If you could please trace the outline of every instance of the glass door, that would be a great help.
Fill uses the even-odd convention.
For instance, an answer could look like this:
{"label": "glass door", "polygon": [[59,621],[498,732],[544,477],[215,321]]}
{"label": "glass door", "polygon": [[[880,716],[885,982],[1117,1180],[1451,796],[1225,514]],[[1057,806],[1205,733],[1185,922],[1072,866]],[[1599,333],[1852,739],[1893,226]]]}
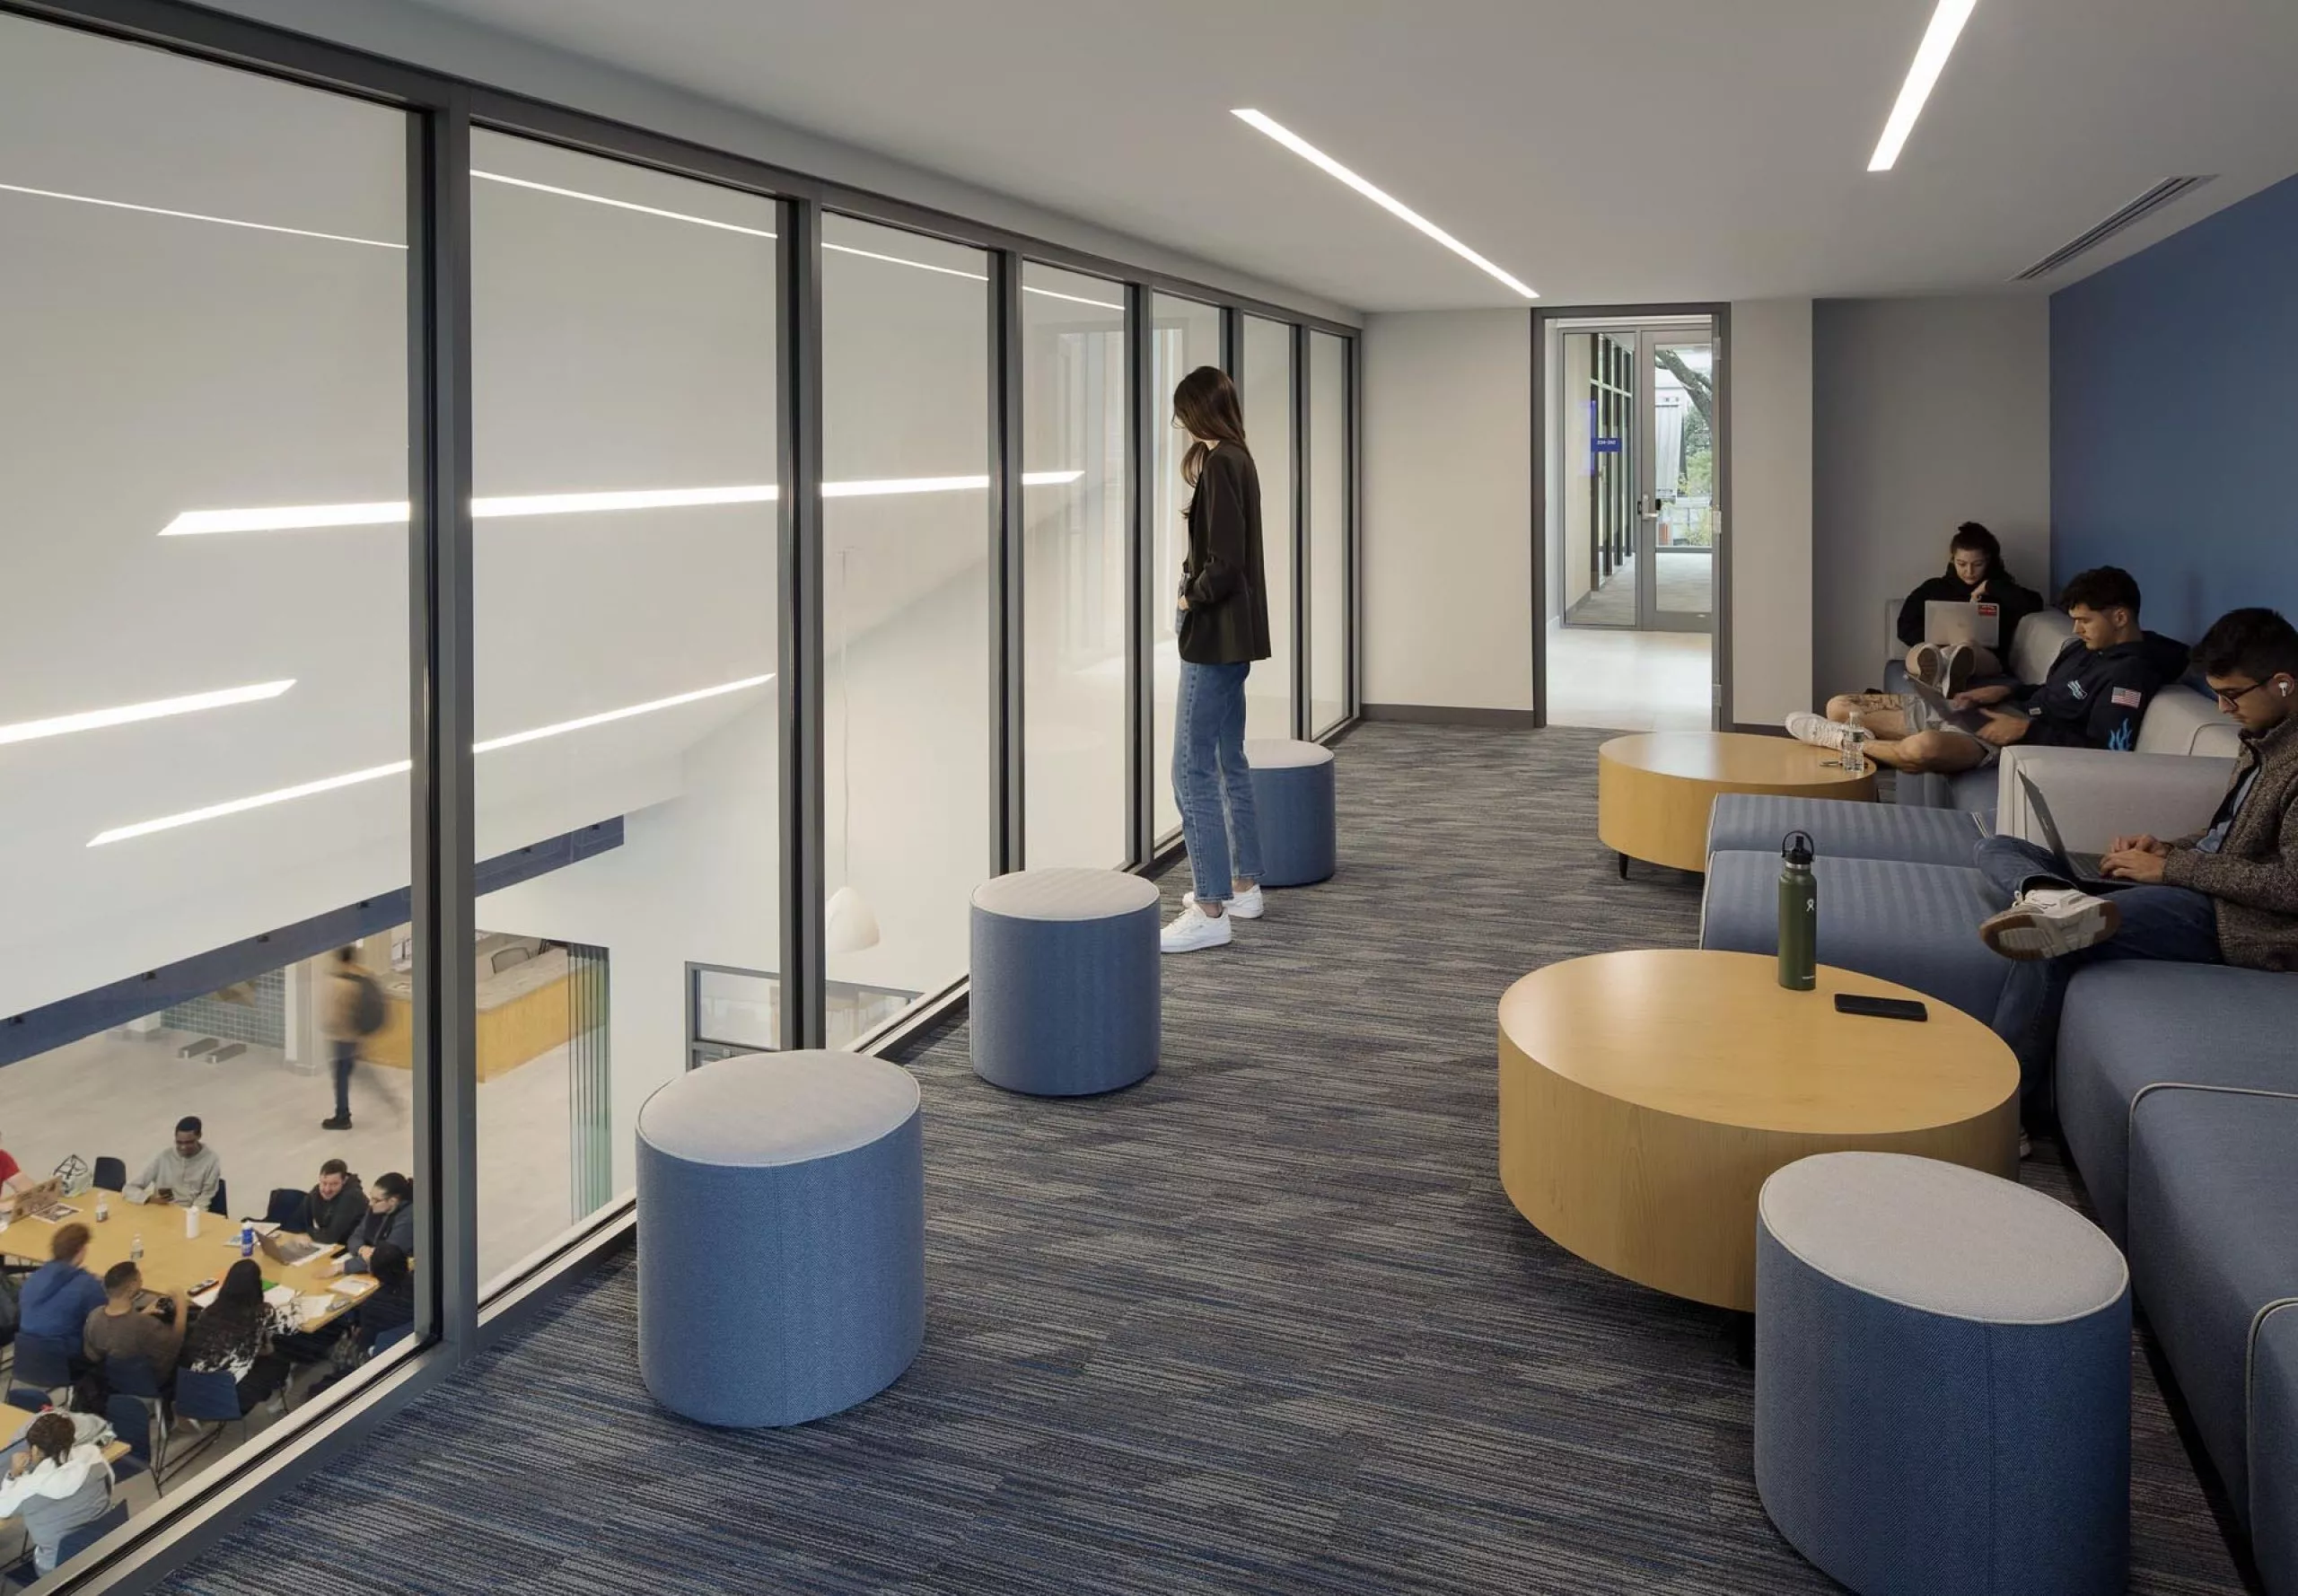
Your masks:
{"label": "glass door", "polygon": [[1643,630],[1709,632],[1713,625],[1715,548],[1719,531],[1714,340],[1708,327],[1641,329],[1636,469],[1638,492],[1635,557],[1636,627]]}

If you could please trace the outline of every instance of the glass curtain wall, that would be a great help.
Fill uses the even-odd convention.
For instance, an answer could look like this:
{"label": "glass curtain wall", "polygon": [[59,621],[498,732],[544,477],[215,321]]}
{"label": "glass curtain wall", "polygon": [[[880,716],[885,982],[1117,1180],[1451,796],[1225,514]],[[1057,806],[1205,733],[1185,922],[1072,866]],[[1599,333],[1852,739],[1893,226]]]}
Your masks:
{"label": "glass curtain wall", "polygon": [[1152,642],[1152,757],[1147,775],[1153,796],[1154,834],[1160,840],[1180,830],[1180,816],[1171,775],[1180,671],[1177,594],[1188,544],[1186,517],[1188,495],[1180,473],[1189,439],[1172,421],[1171,398],[1181,377],[1201,365],[1223,366],[1222,311],[1216,307],[1163,294],[1151,295],[1152,314],[1150,394],[1155,442],[1150,572],[1145,600],[1148,606],[1147,627]]}
{"label": "glass curtain wall", "polygon": [[633,1185],[633,1126],[643,1099],[684,1066],[691,1036],[686,972],[696,962],[772,977],[778,965],[776,204],[769,199],[483,129],[471,139],[476,851],[484,889],[494,860],[548,862],[478,902],[476,975],[481,1280],[492,1281]]}
{"label": "glass curtain wall", "polygon": [[984,251],[843,216],[828,215],[822,232],[824,543],[826,926],[832,1047],[849,1042],[886,1004],[838,1000],[857,987],[913,998],[943,989],[967,971],[969,894],[991,870],[990,539],[989,258]]}
{"label": "glass curtain wall", "polygon": [[[13,1199],[0,1246],[12,1271],[68,1257],[99,1278],[136,1261],[143,1287],[193,1304],[182,1369],[226,1369],[230,1311],[201,1310],[190,1290],[239,1262],[228,1243],[244,1217],[313,1229],[307,1196],[338,1159],[374,1190],[413,1168],[408,902],[411,862],[406,117],[401,112],[11,15],[0,15],[0,583],[10,601],[0,640],[0,1174]],[[413,1311],[403,1281],[378,1305],[373,1275],[330,1290],[339,1254],[301,1247],[257,1267],[287,1291],[278,1318],[325,1346],[368,1310]],[[255,1409],[170,1483],[187,1482],[275,1436],[272,1390],[303,1397],[327,1371],[259,1358],[240,1385]],[[12,1385],[41,1387],[34,1355],[81,1355],[91,1302],[67,1292],[22,1313]],[[370,1211],[360,1193],[330,1184],[326,1218],[349,1225]],[[157,1506],[148,1483],[116,1494],[136,1519]]]}
{"label": "glass curtain wall", "polygon": [[1119,867],[1127,860],[1126,622],[1127,512],[1125,307],[1122,285],[1031,262],[1024,264],[1022,297],[1022,381],[1025,860],[1030,866]]}
{"label": "glass curtain wall", "polygon": [[[405,110],[153,47],[0,13],[0,303],[13,306],[0,367],[0,557],[15,605],[0,646],[0,1185],[15,1180],[0,1264],[39,1266],[78,1223],[97,1273],[139,1256],[144,1288],[182,1296],[235,1261],[225,1237],[244,1218],[316,1239],[257,1265],[289,1292],[277,1328],[318,1361],[253,1370],[249,1422],[171,1472],[167,1496],[271,1436],[270,1383],[303,1405],[346,1331],[363,1347],[440,1281],[451,1324],[629,1190],[635,1111],[650,1090],[691,1063],[775,1045],[785,1016],[779,671],[782,396],[799,373],[778,337],[777,236],[799,204],[494,130],[470,134],[469,344],[422,340],[409,133],[425,117],[455,148],[452,84],[279,36],[277,61],[428,108]],[[971,246],[832,214],[821,217],[822,747],[826,958],[830,1042],[861,1038],[966,974],[968,899],[994,861],[993,465],[990,257]],[[1127,326],[1127,285],[1034,261],[1020,284],[1024,846],[1031,864],[1123,864],[1129,852],[1128,753],[1145,767],[1156,834],[1173,832],[1174,591],[1187,542],[1172,387],[1224,354],[1220,306],[1146,292],[1147,327]],[[1316,718],[1345,698],[1345,627],[1326,621],[1345,562],[1346,348],[1319,333],[1310,372],[1290,369],[1291,329],[1257,317],[1241,326],[1249,427],[1267,491],[1274,622],[1291,622],[1293,495],[1311,487]],[[446,960],[416,941],[414,883],[460,880],[452,785],[415,792],[418,700],[472,744],[473,879],[469,967],[476,1007],[469,1059],[453,1004],[444,1059],[417,1035],[417,975]],[[447,402],[467,373],[471,393],[470,584],[411,538],[409,403],[438,381],[424,422],[443,486],[461,422]],[[357,1254],[400,1207],[478,1247],[477,1289],[417,1248],[406,1292]],[[1136,563],[1146,579],[1147,747],[1127,750],[1127,590]],[[434,1075],[474,1092],[471,1119],[417,1123],[417,1085]],[[452,672],[416,668],[468,619],[473,645],[469,726]],[[14,1343],[20,1385],[75,1327],[25,1320]],[[478,1189],[429,1192],[415,1176],[477,1141]],[[1147,348],[1151,442],[1136,452],[1128,347]],[[1292,481],[1294,391],[1309,382],[1311,482]],[[1257,679],[1292,695],[1290,639]],[[450,300],[466,286],[452,250],[435,261]],[[1256,732],[1286,731],[1283,704],[1254,707]],[[469,1351],[451,1337],[419,1378]]]}
{"label": "glass curtain wall", "polygon": [[1351,486],[1348,345],[1337,336],[1312,329],[1309,333],[1309,469],[1308,531],[1310,664],[1309,717],[1312,734],[1321,736],[1347,717],[1349,510]]}
{"label": "glass curtain wall", "polygon": [[1292,329],[1287,324],[1256,316],[1243,318],[1241,393],[1246,434],[1262,489],[1264,574],[1267,589],[1271,658],[1253,663],[1247,680],[1247,736],[1258,739],[1291,739],[1294,734],[1294,536],[1295,485],[1294,481],[1294,369]]}

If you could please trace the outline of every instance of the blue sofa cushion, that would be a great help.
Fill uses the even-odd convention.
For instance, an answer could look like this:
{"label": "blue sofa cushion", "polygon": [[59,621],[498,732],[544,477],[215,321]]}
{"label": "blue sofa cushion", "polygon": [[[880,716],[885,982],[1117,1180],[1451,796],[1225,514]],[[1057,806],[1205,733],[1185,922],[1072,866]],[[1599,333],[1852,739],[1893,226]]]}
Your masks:
{"label": "blue sofa cushion", "polygon": [[2060,1125],[2102,1229],[2119,1242],[2125,1238],[2130,1108],[2144,1088],[2163,1082],[2297,1092],[2298,976],[2215,966],[2116,961],[2080,970],[2070,984],[2056,1054],[2056,1098]]}
{"label": "blue sofa cushion", "polygon": [[1893,781],[1894,803],[1908,807],[1961,810],[1974,816],[1987,834],[1995,829],[2000,775],[1998,768],[1989,767],[1963,772],[1953,776],[1899,774]]}
{"label": "blue sofa cushion", "polygon": [[[1818,956],[1822,962],[1899,983],[1958,1007],[1985,1023],[1992,1023],[2007,967],[1980,942],[1976,927],[1995,908],[1978,871],[1893,861],[1821,856],[1814,864],[1819,901]],[[1719,852],[1709,860],[1700,944],[1703,948],[1776,955],[1778,857],[1771,853]]]}
{"label": "blue sofa cushion", "polygon": [[2176,1086],[2153,1088],[2141,1096],[2132,1112],[2128,1252],[2138,1296],[2174,1372],[2197,1431],[2241,1517],[2250,1521],[2248,1378],[2254,1324],[2262,1308],[2298,1293],[2298,1097]]}
{"label": "blue sofa cushion", "polygon": [[2250,1497],[2253,1553],[2267,1590],[2276,1592],[2298,1591],[2298,1299],[2266,1312],[2256,1328],[2251,1344],[2249,1384],[2250,1396]]}
{"label": "blue sofa cushion", "polygon": [[1740,851],[1777,854],[1782,837],[1796,829],[1811,833],[1819,856],[1877,859],[1969,868],[1981,833],[1972,817],[1959,811],[1772,794],[1720,794],[1713,804],[1707,846],[1710,854]]}

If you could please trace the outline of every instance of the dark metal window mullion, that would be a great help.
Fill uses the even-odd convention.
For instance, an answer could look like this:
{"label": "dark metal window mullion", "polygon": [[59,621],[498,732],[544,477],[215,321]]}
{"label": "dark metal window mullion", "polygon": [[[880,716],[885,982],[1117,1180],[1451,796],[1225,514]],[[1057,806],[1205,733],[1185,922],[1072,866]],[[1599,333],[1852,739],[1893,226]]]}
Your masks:
{"label": "dark metal window mullion", "polygon": [[996,875],[1023,868],[1026,855],[1025,633],[1023,582],[1025,514],[1023,478],[1022,256],[1000,250],[990,257],[992,292],[989,322],[990,507],[990,601],[993,609],[990,681],[992,873]]}
{"label": "dark metal window mullion", "polygon": [[451,93],[444,105],[410,116],[408,167],[410,557],[412,872],[411,876],[414,1169],[418,1224],[418,1327],[467,1354],[478,1344],[477,1189],[474,925],[473,649],[469,119],[462,97]]}
{"label": "dark metal window mullion", "polygon": [[823,329],[820,241],[822,212],[809,199],[781,202],[775,289],[777,311],[777,435],[778,706],[782,733],[779,753],[781,1041],[785,1049],[818,1048],[827,1045],[824,881],[825,854],[823,658]]}
{"label": "dark metal window mullion", "polygon": [[1294,485],[1288,535],[1292,549],[1292,636],[1291,735],[1302,741],[1311,735],[1312,715],[1310,583],[1311,580],[1310,516],[1312,506],[1311,468],[1314,460],[1309,431],[1310,336],[1305,327],[1295,324],[1287,328],[1289,384],[1287,398],[1292,448],[1291,471]]}
{"label": "dark metal window mullion", "polygon": [[1151,751],[1153,729],[1152,630],[1147,608],[1159,589],[1153,565],[1155,540],[1154,507],[1158,413],[1153,381],[1153,291],[1137,281],[1126,286],[1127,404],[1126,452],[1129,508],[1126,615],[1126,736],[1128,810],[1128,864],[1145,865],[1153,854],[1154,802],[1150,783],[1155,779]]}

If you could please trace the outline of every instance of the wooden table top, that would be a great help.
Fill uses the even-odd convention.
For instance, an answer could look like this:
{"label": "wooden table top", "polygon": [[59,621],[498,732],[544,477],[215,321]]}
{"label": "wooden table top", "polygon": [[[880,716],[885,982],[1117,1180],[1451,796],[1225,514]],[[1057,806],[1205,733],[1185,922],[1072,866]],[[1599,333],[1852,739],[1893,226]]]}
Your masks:
{"label": "wooden table top", "polygon": [[[1500,1029],[1529,1059],[1583,1087],[1650,1110],[1750,1130],[1834,1136],[1888,1136],[1965,1120],[1999,1105],[2020,1089],[2016,1057],[1994,1031],[1948,1004],[1878,978],[1821,965],[1813,992],[1793,992],[1777,985],[1775,957],[1689,950],[1641,950],[1589,956],[1550,966],[1516,982],[1499,1006]],[[1842,1014],[1832,1004],[1837,992],[1911,999],[1924,1003],[1930,1017],[1921,1023]]]}
{"label": "wooden table top", "polygon": [[1871,774],[1848,772],[1826,762],[1838,758],[1838,753],[1788,738],[1728,732],[1653,732],[1615,738],[1600,746],[1599,760],[1653,776],[1724,785],[1825,787],[1871,780]]}
{"label": "wooden table top", "polygon": [[[145,1252],[141,1266],[147,1290],[170,1296],[210,1277],[219,1279],[239,1258],[239,1223],[213,1214],[201,1214],[199,1236],[185,1235],[183,1208],[172,1206],[131,1204],[110,1193],[109,1220],[96,1222],[94,1191],[66,1199],[92,1235],[83,1266],[100,1277],[113,1265],[128,1258],[135,1237],[141,1233]],[[365,1288],[355,1297],[331,1292],[329,1276],[319,1272],[327,1258],[288,1267],[259,1253],[255,1256],[267,1281],[293,1286],[299,1295],[329,1295],[337,1305],[325,1315],[302,1326],[315,1330],[333,1323],[373,1288],[372,1276],[358,1276]],[[19,1219],[0,1229],[0,1253],[47,1262],[57,1223],[37,1219]]]}

